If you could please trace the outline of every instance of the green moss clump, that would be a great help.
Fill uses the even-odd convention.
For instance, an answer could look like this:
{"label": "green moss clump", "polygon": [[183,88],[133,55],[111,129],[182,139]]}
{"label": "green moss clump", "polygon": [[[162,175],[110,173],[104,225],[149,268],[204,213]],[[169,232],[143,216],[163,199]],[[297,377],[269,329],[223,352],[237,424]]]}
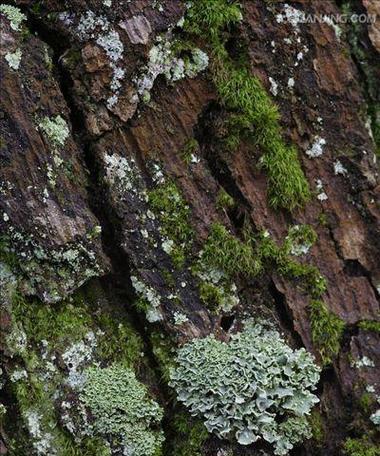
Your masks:
{"label": "green moss clump", "polygon": [[227,210],[233,207],[234,207],[235,203],[233,197],[226,192],[222,187],[218,193],[216,201],[216,205],[218,209],[223,209]]}
{"label": "green moss clump", "polygon": [[365,437],[359,438],[350,438],[345,441],[343,446],[344,454],[348,456],[380,456],[380,446],[372,443],[371,441]]}
{"label": "green moss clump", "polygon": [[108,313],[101,313],[97,317],[97,322],[101,328],[106,329],[106,337],[101,337],[98,342],[97,349],[97,353],[100,359],[104,362],[110,361],[115,362],[121,362],[129,366],[138,366],[141,361],[141,355],[144,350],[144,345],[140,336],[124,317],[116,320],[116,315],[111,315]]}
{"label": "green moss clump", "polygon": [[221,288],[211,283],[207,282],[201,282],[199,287],[200,297],[210,310],[216,310],[221,308],[223,304],[223,293]]}
{"label": "green moss clump", "polygon": [[229,233],[225,227],[219,223],[215,223],[211,227],[209,236],[203,248],[202,257],[202,261],[206,264],[220,269],[229,276],[233,276],[240,273],[248,276],[255,275],[261,270],[261,265],[255,258],[254,253],[250,244],[241,241]]}
{"label": "green moss clump", "polygon": [[190,138],[185,144],[181,151],[180,155],[185,162],[187,164],[191,163],[192,157],[197,151],[199,147],[198,141],[194,138]]}
{"label": "green moss clump", "polygon": [[211,67],[212,76],[220,98],[225,107],[231,112],[230,127],[231,131],[227,143],[231,147],[237,146],[243,134],[250,136],[264,150],[261,162],[268,174],[269,184],[269,201],[272,206],[292,210],[304,204],[310,197],[309,187],[299,162],[297,150],[284,144],[279,123],[279,114],[277,109],[266,92],[258,78],[254,77],[248,69],[237,65],[229,56],[225,48],[225,30],[240,21],[242,17],[238,4],[224,0],[198,0],[193,2],[187,13],[184,27],[188,32],[202,37],[209,43],[213,57]]}
{"label": "green moss clump", "polygon": [[312,339],[321,356],[322,362],[326,365],[331,363],[333,359],[338,353],[340,349],[340,343],[345,327],[344,321],[328,310],[325,304],[321,301],[317,300],[312,300],[310,306],[310,315]]}
{"label": "green moss clump", "polygon": [[308,420],[309,423],[311,427],[312,437],[317,444],[321,445],[325,438],[325,432],[323,424],[323,422],[321,414],[318,409],[313,409],[310,414]]}
{"label": "green moss clump", "polygon": [[73,303],[65,302],[53,306],[43,303],[36,299],[27,300],[22,295],[15,293],[12,299],[12,312],[16,320],[21,324],[29,339],[33,345],[37,345],[43,340],[47,340],[54,344],[56,350],[61,349],[70,343],[81,338],[90,330],[91,324],[91,319],[80,303],[79,293]]}
{"label": "green moss clump", "polygon": [[149,204],[152,210],[157,216],[161,224],[161,230],[162,234],[175,243],[170,253],[173,261],[176,267],[181,267],[185,261],[186,255],[190,248],[193,236],[193,230],[189,222],[190,214],[190,210],[179,190],[174,182],[169,181],[148,192]]}
{"label": "green moss clump", "polygon": [[137,456],[158,456],[164,438],[161,431],[156,430],[163,416],[163,412],[161,408],[156,402],[149,398],[146,387],[137,380],[133,371],[121,365],[114,365],[108,368],[90,368],[85,371],[86,381],[83,390],[80,394],[80,399],[89,410],[94,420],[92,426],[93,431],[95,436],[112,437],[113,443],[118,442],[123,445],[127,452]]}
{"label": "green moss clump", "polygon": [[359,400],[359,404],[364,413],[367,414],[371,412],[372,407],[376,402],[374,395],[368,392],[364,392],[361,396]]}
{"label": "green moss clump", "polygon": [[202,456],[201,450],[209,435],[206,428],[202,422],[191,417],[186,413],[176,413],[174,416],[172,421],[176,436],[172,445],[175,450],[175,456]]}
{"label": "green moss clump", "polygon": [[[242,241],[230,234],[223,225],[216,223],[211,226],[209,236],[203,248],[201,260],[204,264],[221,270],[229,277],[241,274],[248,276],[256,276],[264,270],[269,270],[274,267],[278,273],[286,277],[301,280],[312,297],[316,298],[321,296],[326,290],[326,281],[316,267],[299,263],[289,256],[292,250],[303,243],[309,244],[317,239],[314,231],[309,227],[302,225],[297,231],[297,243],[294,242],[295,235],[289,235],[282,247],[277,246],[268,234],[264,233],[254,236],[250,232],[245,233],[246,240]],[[208,295],[212,290],[204,290]]]}
{"label": "green moss clump", "polygon": [[12,269],[10,270],[15,270],[18,268],[19,264],[19,260],[16,254],[12,249],[10,246],[9,238],[7,236],[3,235],[1,236],[0,237],[0,262],[4,263]]}
{"label": "green moss clump", "polygon": [[378,332],[380,333],[380,323],[379,321],[369,320],[364,320],[360,322],[359,323],[359,328],[367,331]]}
{"label": "green moss clump", "polygon": [[173,357],[174,346],[169,339],[159,332],[152,332],[150,335],[151,344],[153,353],[158,363],[163,380],[168,383],[170,379],[170,370],[174,365],[174,355]]}
{"label": "green moss clump", "polygon": [[283,246],[285,253],[297,256],[307,253],[310,247],[314,245],[317,240],[317,235],[313,228],[309,225],[293,225],[289,230]]}

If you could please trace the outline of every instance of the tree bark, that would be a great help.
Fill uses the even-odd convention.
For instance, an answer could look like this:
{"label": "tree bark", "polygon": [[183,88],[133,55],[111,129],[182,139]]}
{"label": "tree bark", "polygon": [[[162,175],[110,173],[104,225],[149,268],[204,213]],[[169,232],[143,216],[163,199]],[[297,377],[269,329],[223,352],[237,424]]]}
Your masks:
{"label": "tree bark", "polygon": [[[379,302],[380,294],[379,178],[377,161],[379,105],[379,22],[339,24],[298,20],[286,15],[287,7],[309,17],[343,13],[379,15],[377,0],[335,1],[241,1],[242,20],[223,31],[229,58],[242,63],[259,80],[278,108],[284,142],[295,146],[312,195],[304,207],[290,211],[268,204],[268,175],[259,162],[263,152],[254,130],[232,151],[224,145],[231,110],[223,101],[212,77],[213,53],[210,43],[181,29],[181,19],[186,13],[186,3],[177,0],[117,2],[72,0],[67,2],[21,0],[13,2],[26,17],[18,28],[6,14],[1,14],[1,84],[0,257],[3,403],[7,410],[2,419],[0,454],[75,454],[53,446],[46,450],[36,450],[36,432],[27,427],[26,409],[38,408],[45,434],[49,426],[69,439],[62,407],[50,388],[65,392],[68,368],[61,359],[73,342],[84,339],[86,331],[106,333],[109,351],[96,351],[82,366],[97,363],[104,367],[122,359],[120,353],[138,339],[144,357],[132,356],[134,371],[165,410],[163,428],[166,439],[163,455],[243,455],[272,454],[270,446],[251,445],[246,447],[208,435],[198,446],[183,451],[183,441],[191,438],[176,427],[176,416],[184,411],[168,384],[166,368],[172,361],[177,346],[212,333],[222,341],[241,330],[247,318],[264,318],[273,322],[293,348],[305,347],[323,368],[317,392],[320,400],[313,413],[313,437],[289,452],[294,455],[379,455],[378,430],[369,417],[377,411],[380,388]],[[283,246],[292,225],[310,225],[317,234],[317,242],[295,261],[318,268],[328,285],[321,298],[329,312],[344,322],[339,349],[326,364],[313,332],[310,305],[313,298],[300,280],[285,275],[274,265],[267,265],[259,275],[237,274],[235,280],[240,301],[226,309],[208,307],[200,292],[200,281],[193,269],[215,223],[223,224],[234,237],[244,243],[247,230],[255,236],[267,231],[277,246]],[[209,55],[208,69],[174,78],[172,62],[159,69],[152,62],[151,49],[176,40],[184,43],[181,56],[191,59],[194,47]],[[24,387],[38,390],[42,377],[50,403],[43,408],[35,397],[29,402],[22,396],[14,372],[25,372]],[[180,242],[179,253],[185,257],[177,263],[165,244],[174,230],[182,240],[182,221],[191,228],[191,243]],[[68,329],[68,341],[59,330],[74,305],[87,323],[78,324],[78,340]],[[169,206],[169,215],[151,205],[154,190],[159,192],[160,203],[174,195],[184,219]],[[47,367],[40,362],[46,352],[50,356],[58,377],[43,376]],[[78,454],[100,454],[77,442],[71,441]],[[222,207],[219,196],[225,192],[234,199],[233,205]],[[349,452],[348,440],[360,441],[362,453]],[[152,293],[156,300],[148,321],[142,308],[152,302]],[[119,322],[129,328],[128,337],[116,326]],[[185,323],[176,323],[175,314],[186,315]],[[197,422],[188,416],[189,435]],[[9,60],[20,50],[19,64]],[[139,90],[149,77],[149,89]],[[19,340],[21,332],[26,338],[25,347]],[[164,76],[169,65],[172,77]],[[51,324],[51,337],[45,328]]]}

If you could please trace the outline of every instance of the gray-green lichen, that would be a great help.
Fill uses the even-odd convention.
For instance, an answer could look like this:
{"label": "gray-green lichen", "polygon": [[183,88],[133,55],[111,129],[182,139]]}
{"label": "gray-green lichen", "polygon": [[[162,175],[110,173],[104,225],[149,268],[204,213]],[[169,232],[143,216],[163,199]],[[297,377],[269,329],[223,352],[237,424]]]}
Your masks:
{"label": "gray-green lichen", "polygon": [[152,323],[159,321],[163,319],[162,313],[160,309],[161,302],[161,298],[158,292],[157,292],[151,287],[145,284],[134,276],[131,277],[132,284],[139,298],[146,302],[146,306],[145,311],[147,320]]}
{"label": "gray-green lichen", "polygon": [[149,398],[146,387],[137,380],[132,370],[121,365],[114,365],[107,368],[101,368],[95,367],[85,370],[85,382],[79,398],[85,408],[82,412],[88,411],[92,419],[91,425],[86,419],[83,425],[83,432],[92,435],[104,437],[112,441],[112,446],[122,448],[124,455],[139,456],[157,456],[164,438],[162,432],[157,429],[164,413],[161,408],[156,402]]}
{"label": "gray-green lichen", "polygon": [[197,48],[190,49],[190,57],[183,58],[176,55],[175,48],[175,41],[171,41],[169,37],[158,39],[156,44],[149,50],[149,58],[146,69],[141,77],[136,81],[137,91],[144,101],[149,101],[150,97],[150,92],[153,87],[155,81],[159,75],[163,74],[168,82],[174,82],[187,77],[193,78],[199,73],[205,70],[208,65],[208,57],[206,53]]}
{"label": "gray-green lichen", "polygon": [[311,436],[306,417],[318,398],[309,391],[314,390],[319,378],[319,368],[314,363],[313,357],[303,349],[294,351],[286,344],[277,331],[267,329],[261,324],[249,323],[244,331],[233,336],[229,343],[219,341],[212,335],[202,339],[196,339],[186,344],[178,351],[176,368],[171,370],[171,385],[176,389],[178,400],[186,405],[192,414],[203,417],[207,429],[221,438],[236,438],[241,445],[248,445],[261,439],[273,444],[275,455],[286,455],[295,444]]}
{"label": "gray-green lichen", "polygon": [[16,230],[14,226],[9,226],[7,233],[3,238],[3,250],[7,255],[7,260],[12,259],[13,270],[22,283],[25,290],[29,294],[38,294],[47,302],[56,302],[63,298],[90,278],[101,273],[103,267],[99,264],[94,247],[94,242],[91,238],[69,243],[61,247],[50,248],[38,237],[33,233],[25,233]]}
{"label": "gray-green lichen", "polygon": [[38,126],[54,147],[63,147],[70,133],[68,126],[65,120],[59,115],[51,118],[45,117],[39,122]]}
{"label": "gray-green lichen", "polygon": [[10,23],[11,28],[16,31],[20,31],[20,24],[27,19],[25,15],[21,12],[19,8],[10,5],[2,4],[0,6],[0,13],[4,14],[6,16]]}
{"label": "gray-green lichen", "polygon": [[15,70],[18,70],[21,60],[22,54],[21,49],[16,49],[16,51],[12,53],[10,53],[10,52],[5,55],[5,58],[8,63],[9,67]]}

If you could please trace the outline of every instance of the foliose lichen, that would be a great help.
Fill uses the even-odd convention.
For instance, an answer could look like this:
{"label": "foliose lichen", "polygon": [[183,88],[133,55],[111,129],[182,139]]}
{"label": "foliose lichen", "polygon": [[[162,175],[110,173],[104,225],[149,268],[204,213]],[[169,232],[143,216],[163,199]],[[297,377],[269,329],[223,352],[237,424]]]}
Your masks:
{"label": "foliose lichen", "polygon": [[10,22],[10,25],[13,30],[18,31],[20,30],[20,27],[21,23],[27,19],[25,15],[23,14],[19,8],[10,5],[2,4],[0,6],[0,13],[4,14]]}
{"label": "foliose lichen", "polygon": [[46,136],[53,146],[58,147],[63,147],[70,133],[68,126],[65,120],[59,115],[51,118],[45,117],[40,121],[38,125],[41,130]]}
{"label": "foliose lichen", "polygon": [[149,50],[149,59],[143,75],[136,80],[137,91],[140,97],[145,101],[149,101],[150,97],[150,92],[153,87],[155,81],[159,75],[163,74],[168,82],[174,82],[187,77],[193,78],[199,73],[206,69],[209,61],[206,53],[197,48],[189,49],[190,57],[181,57],[176,55],[175,48],[175,41],[170,41],[169,37],[163,38],[159,38],[156,44]]}
{"label": "foliose lichen", "polygon": [[18,70],[21,60],[22,54],[21,49],[16,49],[16,51],[12,53],[7,53],[5,56],[5,58],[8,63],[9,67],[15,70]]}
{"label": "foliose lichen", "polygon": [[233,336],[229,343],[219,341],[212,335],[202,339],[196,339],[186,344],[178,350],[175,368],[171,370],[171,386],[175,388],[178,400],[188,407],[192,415],[202,417],[207,429],[221,438],[236,438],[241,445],[248,445],[261,439],[273,444],[275,455],[286,455],[293,445],[312,435],[306,417],[318,399],[311,391],[315,389],[320,371],[312,356],[303,349],[293,351],[285,342],[277,331],[265,328],[263,324],[249,323],[244,331]]}
{"label": "foliose lichen", "polygon": [[114,365],[107,368],[101,368],[95,367],[85,370],[86,381],[79,397],[94,419],[90,432],[96,435],[112,438],[113,445],[117,442],[123,446],[123,454],[137,456],[156,456],[164,439],[162,431],[156,430],[163,416],[163,411],[159,405],[149,397],[146,387],[137,380],[132,370],[121,365]]}

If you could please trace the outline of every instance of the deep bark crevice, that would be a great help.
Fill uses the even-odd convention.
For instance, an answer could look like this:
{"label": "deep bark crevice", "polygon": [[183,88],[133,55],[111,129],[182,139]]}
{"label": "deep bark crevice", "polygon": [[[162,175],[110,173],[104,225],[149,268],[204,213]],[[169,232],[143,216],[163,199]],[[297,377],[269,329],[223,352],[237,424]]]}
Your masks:
{"label": "deep bark crevice", "polygon": [[[30,21],[32,31],[37,34],[39,38],[51,48],[53,52],[54,74],[59,84],[63,96],[69,109],[72,128],[73,138],[83,153],[83,162],[88,172],[87,186],[90,209],[97,218],[102,229],[102,246],[111,263],[111,272],[99,279],[106,291],[112,306],[112,298],[115,294],[129,304],[127,308],[130,323],[143,340],[145,348],[144,352],[148,359],[148,364],[155,374],[156,380],[160,386],[159,393],[160,401],[165,410],[165,414],[162,423],[164,434],[168,436],[174,434],[171,425],[173,403],[173,396],[170,392],[169,387],[161,380],[162,374],[161,368],[153,352],[153,347],[146,324],[146,319],[134,307],[133,303],[136,297],[131,281],[130,262],[129,257],[120,246],[121,232],[121,224],[119,218],[106,202],[105,190],[100,186],[99,165],[92,150],[97,141],[107,133],[92,139],[86,132],[83,113],[77,105],[72,94],[72,78],[70,72],[60,63],[60,57],[69,47],[62,45],[65,41],[59,34],[53,33],[40,21],[34,17]],[[170,456],[170,445],[165,444],[163,456]]]}

